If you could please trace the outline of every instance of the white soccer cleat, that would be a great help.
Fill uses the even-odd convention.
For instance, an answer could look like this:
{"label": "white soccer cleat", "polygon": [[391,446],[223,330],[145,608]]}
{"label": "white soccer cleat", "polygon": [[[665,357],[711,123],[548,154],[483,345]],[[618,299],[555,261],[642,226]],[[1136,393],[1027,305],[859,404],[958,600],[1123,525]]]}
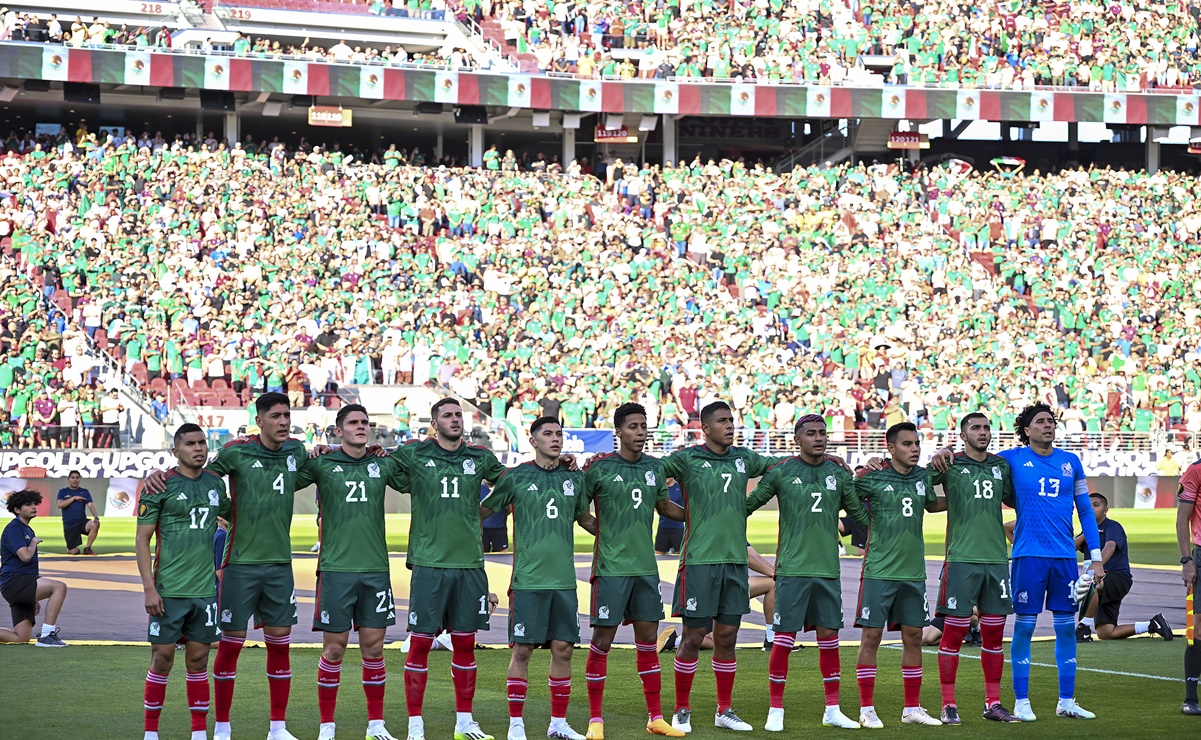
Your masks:
{"label": "white soccer cleat", "polygon": [[673,715],[671,724],[673,728],[685,733],[690,733],[692,730],[690,722],[691,709],[683,708],[676,711]]}
{"label": "white soccer cleat", "polygon": [[859,721],[860,726],[871,729],[883,729],[885,724],[880,720],[874,707],[865,707],[861,709]]}
{"label": "white soccer cleat", "polygon": [[860,729],[861,725],[842,713],[840,707],[836,706],[831,706],[826,708],[822,720],[823,726],[847,729]]}
{"label": "white soccer cleat", "polygon": [[923,725],[930,726],[940,726],[943,724],[940,719],[932,717],[925,709],[919,706],[905,709],[902,716],[902,723]]}
{"label": "white soccer cleat", "polygon": [[227,731],[216,731],[213,736],[213,740],[231,740],[231,733]]}
{"label": "white soccer cleat", "polygon": [[527,740],[527,737],[524,725],[511,725],[508,731],[507,740]]}
{"label": "white soccer cleat", "polygon": [[437,650],[445,650],[449,651],[453,650],[453,645],[450,633],[446,632],[441,632],[435,639],[432,649]]}
{"label": "white soccer cleat", "polygon": [[454,740],[494,740],[493,736],[483,732],[478,722],[473,720],[455,728]]}
{"label": "white soccer cleat", "polygon": [[742,732],[748,732],[753,730],[753,726],[740,718],[732,708],[727,708],[725,711],[715,714],[715,727],[727,729]]}
{"label": "white soccer cleat", "polygon": [[322,723],[320,726],[318,740],[335,740],[335,723]]}
{"label": "white soccer cleat", "polygon": [[1060,699],[1056,711],[1057,716],[1070,718],[1091,720],[1096,718],[1096,714],[1082,708],[1076,701],[1074,697],[1070,699]]}
{"label": "white soccer cleat", "polygon": [[407,740],[425,740],[423,717],[419,716],[409,717],[407,736]]}
{"label": "white soccer cleat", "polygon": [[547,731],[547,737],[551,740],[586,740],[585,736],[577,732],[564,720],[559,722],[552,722]]}
{"label": "white soccer cleat", "polygon": [[1021,699],[1016,701],[1014,709],[1014,715],[1023,722],[1034,722],[1037,718],[1033,711],[1029,699]]}
{"label": "white soccer cleat", "polygon": [[299,740],[286,729],[282,728],[280,729],[268,732],[267,740]]}
{"label": "white soccer cleat", "polygon": [[388,732],[383,723],[381,722],[377,725],[369,726],[366,735],[366,740],[399,740]]}
{"label": "white soccer cleat", "polygon": [[781,708],[769,708],[768,714],[764,729],[770,732],[782,732],[784,728],[784,710]]}

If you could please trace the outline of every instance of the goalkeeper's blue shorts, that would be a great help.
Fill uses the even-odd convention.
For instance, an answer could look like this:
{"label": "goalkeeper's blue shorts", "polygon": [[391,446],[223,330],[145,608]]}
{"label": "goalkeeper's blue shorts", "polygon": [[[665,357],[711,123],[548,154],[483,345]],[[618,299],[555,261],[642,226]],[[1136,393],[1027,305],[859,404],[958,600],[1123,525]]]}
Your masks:
{"label": "goalkeeper's blue shorts", "polygon": [[1074,612],[1076,605],[1072,596],[1073,584],[1080,575],[1076,560],[1067,558],[1020,557],[1012,559],[1011,570],[1012,601],[1015,614],[1037,615],[1045,609],[1055,612]]}

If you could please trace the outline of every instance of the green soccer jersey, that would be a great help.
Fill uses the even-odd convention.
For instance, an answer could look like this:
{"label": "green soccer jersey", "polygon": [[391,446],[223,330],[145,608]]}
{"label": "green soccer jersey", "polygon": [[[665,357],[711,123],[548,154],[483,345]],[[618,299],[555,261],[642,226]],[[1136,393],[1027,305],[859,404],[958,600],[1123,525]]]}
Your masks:
{"label": "green soccer jersey", "polygon": [[869,504],[869,535],[862,573],[865,578],[905,581],[925,581],[923,525],[924,507],[935,502],[937,498],[927,469],[917,466],[904,476],[889,465],[880,470],[867,472],[856,481],[856,488],[861,500]]}
{"label": "green soccer jersey", "polygon": [[204,470],[196,480],[184,476],[175,468],[166,474],[164,492],[157,494],[141,494],[138,510],[137,525],[155,525],[154,583],[160,596],[168,598],[214,598],[216,589],[213,547],[218,515],[228,517],[231,502],[224,492],[224,482],[216,475]]}
{"label": "green soccer jersey", "polygon": [[946,535],[946,561],[970,563],[1008,563],[1008,545],[1004,530],[1002,515],[1002,500],[1013,500],[1013,485],[1009,464],[1003,457],[989,454],[984,462],[974,460],[962,452],[956,454],[946,473],[930,470],[931,482],[935,485],[941,484],[946,492],[948,512],[948,527]]}
{"label": "green soccer jersey", "polygon": [[258,435],[252,435],[244,442],[233,442],[222,448],[206,470],[221,476],[228,476],[233,508],[223,561],[227,565],[286,563],[291,561],[290,526],[292,518],[297,475],[308,461],[306,448],[300,441],[289,439],[277,450],[270,450],[262,444]]}
{"label": "green soccer jersey", "polygon": [[579,497],[576,516],[586,514],[594,501],[597,528],[592,576],[633,576],[656,575],[658,571],[654,550],[652,530],[657,502],[667,500],[669,495],[660,460],[645,454],[636,462],[630,462],[615,452],[593,458],[586,469],[583,495]]}
{"label": "green soccer jersey", "polygon": [[371,573],[389,571],[384,518],[384,499],[388,485],[401,490],[408,486],[394,459],[369,455],[356,459],[340,449],[310,461],[296,479],[299,488],[315,483],[318,489],[318,505],[322,520],[323,536],[317,571],[332,572]]}
{"label": "green soccer jersey", "polygon": [[746,514],[745,503],[749,479],[763,475],[770,465],[783,459],[767,458],[743,447],[730,447],[724,455],[719,455],[705,445],[696,445],[674,452],[662,460],[663,473],[680,484],[685,503],[685,527],[680,560],[682,565],[717,564],[747,564]]}
{"label": "green soccer jersey", "polygon": [[411,499],[411,518],[407,564],[443,568],[483,568],[479,498],[483,482],[496,482],[507,470],[488,449],[463,443],[453,451],[446,451],[433,438],[402,445],[391,453],[391,457],[408,476]]}
{"label": "green soccer jersey", "polygon": [[585,474],[581,471],[571,471],[563,464],[549,471],[529,462],[508,470],[497,482],[492,492],[480,505],[496,513],[513,505],[514,561],[510,589],[515,590],[551,590],[574,589],[576,585],[574,558],[574,519],[578,500],[584,488]]}
{"label": "green soccer jersey", "polygon": [[838,553],[838,511],[843,508],[855,520],[867,527],[868,517],[856,493],[856,482],[852,475],[838,464],[828,460],[814,466],[797,456],[770,468],[746,500],[746,513],[749,515],[775,497],[779,507],[779,537],[776,560],[776,575],[836,578],[840,576]]}

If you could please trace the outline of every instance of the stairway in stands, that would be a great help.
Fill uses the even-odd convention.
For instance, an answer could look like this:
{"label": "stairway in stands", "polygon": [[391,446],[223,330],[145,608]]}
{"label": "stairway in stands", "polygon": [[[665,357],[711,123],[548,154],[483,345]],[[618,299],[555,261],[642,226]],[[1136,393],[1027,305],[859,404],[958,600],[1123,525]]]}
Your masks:
{"label": "stairway in stands", "polygon": [[500,21],[493,18],[485,18],[479,22],[479,27],[485,39],[491,42],[500,48],[508,58],[517,61],[520,71],[526,73],[533,73],[539,71],[535,55],[529,52],[518,53],[516,47],[506,42],[503,26]]}

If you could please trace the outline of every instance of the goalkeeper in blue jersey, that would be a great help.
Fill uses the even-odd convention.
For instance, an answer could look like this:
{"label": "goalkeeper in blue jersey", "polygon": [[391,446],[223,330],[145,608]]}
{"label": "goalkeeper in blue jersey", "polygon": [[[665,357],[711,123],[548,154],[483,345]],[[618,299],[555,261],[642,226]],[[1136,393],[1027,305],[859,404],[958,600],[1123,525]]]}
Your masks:
{"label": "goalkeeper in blue jersey", "polygon": [[[1011,649],[1016,716],[1025,721],[1036,720],[1028,696],[1032,638],[1038,614],[1045,608],[1054,614],[1055,655],[1059,679],[1059,699],[1056,715],[1091,720],[1096,715],[1080,707],[1075,698],[1076,658],[1075,603],[1093,582],[1102,588],[1104,575],[1097,526],[1082,465],[1078,455],[1053,447],[1058,420],[1050,406],[1038,402],[1023,409],[1015,422],[1019,439],[1025,446],[998,453],[1009,462],[1013,479],[1017,517],[1012,558],[1010,591],[1016,617]],[[1079,577],[1074,540],[1073,512],[1077,513],[1092,565],[1085,575]],[[930,466],[943,471],[951,460],[950,450],[940,450]]]}

